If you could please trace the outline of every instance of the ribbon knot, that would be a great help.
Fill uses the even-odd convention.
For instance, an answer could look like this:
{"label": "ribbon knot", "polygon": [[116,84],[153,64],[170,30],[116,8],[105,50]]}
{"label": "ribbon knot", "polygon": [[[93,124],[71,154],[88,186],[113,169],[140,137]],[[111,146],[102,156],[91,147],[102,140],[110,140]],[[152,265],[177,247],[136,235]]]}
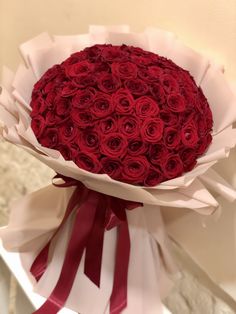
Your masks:
{"label": "ribbon knot", "polygon": [[75,218],[72,229],[59,279],[49,298],[46,301],[34,314],[56,314],[64,305],[69,295],[84,251],[85,255],[84,272],[89,279],[96,285],[100,287],[104,235],[105,231],[117,227],[117,240],[113,286],[110,301],[110,314],[119,314],[127,305],[127,290],[128,270],[130,251],[130,239],[126,211],[142,205],[141,204],[124,200],[97,192],[89,189],[83,185],[80,181],[57,174],[54,179],[61,178],[65,182],[60,184],[52,183],[58,187],[76,187],[70,199],[61,223],[48,242],[40,252],[32,264],[30,271],[37,281],[41,278],[47,268],[49,251],[51,243],[66,222],[72,212],[76,211]]}

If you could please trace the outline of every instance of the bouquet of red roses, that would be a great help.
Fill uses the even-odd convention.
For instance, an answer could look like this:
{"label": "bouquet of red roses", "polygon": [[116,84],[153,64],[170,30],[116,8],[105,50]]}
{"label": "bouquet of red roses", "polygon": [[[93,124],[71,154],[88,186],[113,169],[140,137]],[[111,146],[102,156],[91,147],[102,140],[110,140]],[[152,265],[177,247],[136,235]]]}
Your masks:
{"label": "bouquet of red roses", "polygon": [[30,115],[32,119],[31,125],[34,133],[42,146],[58,150],[66,160],[73,160],[78,167],[93,173],[105,173],[115,180],[143,186],[155,186],[164,181],[180,176],[184,172],[192,170],[196,163],[197,158],[205,152],[211,142],[212,120],[212,114],[206,98],[189,73],[178,66],[168,59],[132,46],[95,45],[73,54],[59,65],[55,65],[46,72],[34,86],[30,105],[32,109]]}
{"label": "bouquet of red roses", "polygon": [[[55,170],[60,181],[28,196],[19,204],[13,208],[9,226],[1,231],[2,243],[9,249],[29,252],[25,268],[33,275],[37,283],[36,289],[48,299],[35,313],[57,313],[64,305],[83,313],[149,313],[161,311],[161,304],[157,294],[163,294],[169,284],[165,272],[173,272],[175,268],[171,259],[158,205],[191,208],[205,214],[213,213],[218,204],[204,186],[204,182],[215,173],[209,168],[219,159],[227,156],[228,150],[236,144],[232,123],[236,117],[236,110],[231,101],[229,88],[220,71],[211,65],[209,61],[181,44],[169,34],[148,28],[143,34],[131,34],[126,27],[113,28],[112,33],[101,27],[91,27],[91,34],[72,37],[55,37],[53,42],[45,33],[20,47],[29,68],[20,67],[12,83],[14,90],[9,93],[4,88],[0,100],[0,113],[4,121],[3,137],[26,149]],[[22,220],[15,221],[20,212],[24,212]],[[229,189],[230,198],[235,198],[235,193]],[[224,109],[220,102],[228,98]],[[94,304],[88,301],[88,294],[93,298]],[[216,89],[220,82],[222,89]],[[32,227],[36,224],[43,227]]]}

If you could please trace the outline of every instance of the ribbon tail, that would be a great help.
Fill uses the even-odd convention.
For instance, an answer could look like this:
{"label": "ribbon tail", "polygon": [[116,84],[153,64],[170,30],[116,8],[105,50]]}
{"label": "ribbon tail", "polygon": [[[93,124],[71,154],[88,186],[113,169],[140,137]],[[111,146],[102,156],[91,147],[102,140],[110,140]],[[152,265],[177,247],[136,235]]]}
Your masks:
{"label": "ribbon tail", "polygon": [[34,312],[34,314],[56,314],[64,305],[70,293],[78,268],[85,248],[88,240],[89,235],[91,232],[98,202],[100,196],[95,191],[90,191],[86,200],[80,207],[77,212],[71,235],[67,249],[60,276],[56,285],[54,289],[51,294],[47,300],[39,309]]}
{"label": "ribbon tail", "polygon": [[42,276],[47,268],[49,251],[51,243],[54,238],[61,228],[62,228],[72,211],[75,207],[81,194],[82,189],[80,189],[77,187],[73,193],[68,204],[65,214],[62,221],[59,226],[46,245],[39,253],[31,266],[30,271],[36,280],[37,281],[39,281]]}
{"label": "ribbon tail", "polygon": [[103,246],[105,228],[104,226],[105,214],[106,210],[103,203],[97,209],[92,230],[88,241],[86,249],[85,262],[84,272],[89,279],[96,285],[100,288],[100,282],[102,262]]}
{"label": "ribbon tail", "polygon": [[117,227],[118,234],[116,254],[116,258],[114,278],[113,287],[112,293],[110,299],[110,314],[120,314],[127,306],[127,295],[128,275],[128,271],[130,252],[130,238],[128,226],[127,217],[126,217],[125,221]]}

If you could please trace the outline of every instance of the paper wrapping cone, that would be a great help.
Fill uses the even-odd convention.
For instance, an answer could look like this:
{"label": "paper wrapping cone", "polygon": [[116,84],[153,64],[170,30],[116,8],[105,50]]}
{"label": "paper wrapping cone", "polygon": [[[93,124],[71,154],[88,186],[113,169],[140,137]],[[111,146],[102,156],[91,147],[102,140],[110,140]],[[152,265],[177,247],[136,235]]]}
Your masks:
{"label": "paper wrapping cone", "polygon": [[[29,270],[38,250],[44,246],[52,233],[59,225],[65,207],[69,200],[73,188],[59,189],[51,185],[26,196],[12,205],[9,226],[1,231],[1,235],[5,247],[12,250],[21,251],[22,262],[35,286],[35,291],[44,296],[49,296],[59,277],[74,216],[73,213],[53,242],[53,247],[50,252],[51,257],[49,265],[41,280],[37,284],[29,272]],[[168,252],[168,244],[159,208],[155,206],[143,206],[127,212],[131,242],[130,266],[128,280],[128,308],[122,313],[162,313],[161,297],[165,297],[171,285],[166,272],[173,273],[177,271]],[[83,272],[84,262],[83,258],[78,271],[71,292],[66,304],[69,308],[80,313],[91,314],[108,313],[110,293],[112,289],[116,242],[116,229],[105,232],[102,264],[101,283],[100,289],[94,285]]]}

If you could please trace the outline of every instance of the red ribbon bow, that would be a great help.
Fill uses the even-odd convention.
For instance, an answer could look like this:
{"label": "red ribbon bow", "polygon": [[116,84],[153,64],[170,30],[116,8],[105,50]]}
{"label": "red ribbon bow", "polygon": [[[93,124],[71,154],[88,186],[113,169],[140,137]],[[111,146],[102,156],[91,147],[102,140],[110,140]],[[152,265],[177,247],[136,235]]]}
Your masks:
{"label": "red ribbon bow", "polygon": [[52,241],[65,223],[72,212],[76,210],[76,215],[72,229],[59,279],[54,289],[49,297],[46,301],[34,314],[55,314],[63,307],[69,295],[80,263],[84,250],[86,250],[85,259],[84,272],[92,282],[99,287],[100,283],[104,234],[105,230],[109,230],[116,226],[118,234],[116,251],[115,268],[112,293],[110,299],[110,314],[119,314],[127,305],[127,290],[128,270],[130,250],[130,241],[128,225],[126,214],[126,209],[130,210],[142,205],[142,204],[124,200],[110,196],[86,188],[80,181],[57,174],[54,178],[61,178],[65,182],[61,184],[53,184],[59,187],[76,187],[69,201],[65,214],[61,223],[47,244],[40,252],[32,264],[30,271],[37,281],[41,278],[47,268],[49,249]]}

